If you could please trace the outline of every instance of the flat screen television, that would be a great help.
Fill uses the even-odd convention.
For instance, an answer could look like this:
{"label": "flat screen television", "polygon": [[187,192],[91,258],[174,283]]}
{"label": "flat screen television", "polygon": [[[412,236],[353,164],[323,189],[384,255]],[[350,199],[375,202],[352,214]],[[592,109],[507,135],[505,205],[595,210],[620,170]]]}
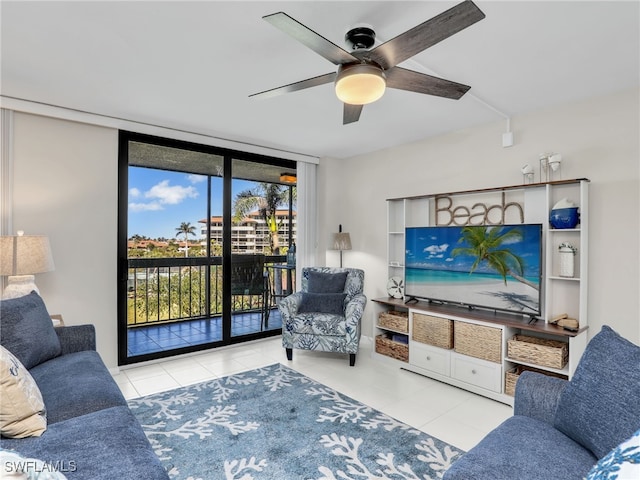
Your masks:
{"label": "flat screen television", "polygon": [[542,224],[519,224],[514,225],[466,226],[435,226],[406,228],[405,271],[405,297],[465,306],[519,313],[533,317],[541,314],[542,256]]}

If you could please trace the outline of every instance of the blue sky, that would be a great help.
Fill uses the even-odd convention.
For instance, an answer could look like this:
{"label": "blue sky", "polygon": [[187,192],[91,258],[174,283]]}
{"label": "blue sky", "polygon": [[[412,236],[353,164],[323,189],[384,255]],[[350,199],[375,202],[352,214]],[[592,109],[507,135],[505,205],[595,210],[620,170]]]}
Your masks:
{"label": "blue sky", "polygon": [[[199,237],[199,220],[207,217],[207,176],[135,167],[129,167],[128,224],[128,237],[137,234],[153,238],[163,237],[168,238],[175,238],[177,228],[183,222],[189,222],[195,226]],[[222,215],[222,177],[212,177],[212,215]],[[256,182],[233,180],[233,194],[252,187]]]}
{"label": "blue sky", "polygon": [[[411,228],[406,230],[406,239],[407,251],[406,266],[416,268],[426,268],[442,270],[468,271],[475,260],[473,257],[461,255],[454,257],[450,254],[454,248],[469,246],[466,242],[458,243],[461,227],[430,227],[426,228]],[[502,245],[509,249],[516,255],[522,257],[525,262],[525,275],[539,276],[540,256],[540,245],[538,239],[539,225],[516,225],[508,228],[518,228],[524,233],[524,242],[513,240]],[[477,271],[482,272],[486,270],[482,264]]]}

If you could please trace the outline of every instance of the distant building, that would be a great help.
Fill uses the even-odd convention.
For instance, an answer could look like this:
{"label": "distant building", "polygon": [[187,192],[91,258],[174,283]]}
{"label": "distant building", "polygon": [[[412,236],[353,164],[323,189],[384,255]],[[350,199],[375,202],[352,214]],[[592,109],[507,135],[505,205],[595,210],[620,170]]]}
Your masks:
{"label": "distant building", "polygon": [[158,248],[167,247],[170,243],[166,241],[150,240],[140,240],[138,241],[129,239],[127,243],[128,249],[137,249],[148,250],[151,248]]}
{"label": "distant building", "polygon": [[[232,223],[231,229],[232,233],[232,253],[267,253],[270,245],[270,235],[268,227],[264,219],[262,219],[260,215],[258,211],[248,214],[240,223]],[[288,210],[277,210],[276,216],[279,227],[278,233],[281,247],[288,245],[289,230],[292,230],[293,240],[295,243],[296,237],[296,212],[292,211],[292,225],[290,225]],[[221,216],[211,216],[211,230],[210,239],[221,245],[223,242],[223,220]],[[202,224],[201,231],[202,245],[206,245],[207,231],[207,218],[198,221]]]}

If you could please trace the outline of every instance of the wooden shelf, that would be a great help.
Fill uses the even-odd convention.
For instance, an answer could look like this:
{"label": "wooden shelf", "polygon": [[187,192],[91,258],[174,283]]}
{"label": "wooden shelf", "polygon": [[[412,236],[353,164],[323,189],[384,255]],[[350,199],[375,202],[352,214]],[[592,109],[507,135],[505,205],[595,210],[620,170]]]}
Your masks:
{"label": "wooden shelf", "polygon": [[539,370],[546,371],[558,374],[569,377],[569,367],[567,363],[564,368],[560,369],[543,366],[534,363],[513,359],[506,357],[505,361],[520,365],[528,366]]}
{"label": "wooden shelf", "polygon": [[464,320],[480,321],[515,328],[522,330],[558,336],[569,337],[574,337],[582,332],[587,330],[588,327],[581,328],[576,332],[572,332],[556,325],[547,323],[540,319],[533,323],[529,323],[530,318],[522,316],[507,313],[490,311],[479,309],[470,309],[462,307],[447,305],[439,305],[433,304],[427,301],[420,301],[406,304],[403,299],[396,299],[388,297],[373,299],[372,301],[378,303],[398,308],[422,310],[452,317],[457,317]]}
{"label": "wooden shelf", "polygon": [[447,196],[466,195],[484,193],[505,191],[514,190],[522,190],[532,188],[537,188],[548,185],[554,186],[567,185],[578,183],[582,181],[590,182],[590,180],[586,178],[580,178],[576,179],[564,180],[557,181],[528,184],[511,185],[509,186],[484,188],[451,192],[445,192],[413,196],[408,197],[392,198],[387,199],[387,201],[402,200],[411,200],[431,198],[442,196]]}

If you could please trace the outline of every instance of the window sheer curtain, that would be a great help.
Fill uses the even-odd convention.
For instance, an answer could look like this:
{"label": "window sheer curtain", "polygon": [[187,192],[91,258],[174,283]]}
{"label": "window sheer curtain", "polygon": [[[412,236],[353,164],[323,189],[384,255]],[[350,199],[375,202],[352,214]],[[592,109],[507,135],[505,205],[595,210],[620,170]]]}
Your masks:
{"label": "window sheer curtain", "polygon": [[[13,207],[13,117],[13,111],[4,108],[0,110],[0,235],[12,235]],[[4,290],[7,280],[3,275],[0,279],[0,291]]]}
{"label": "window sheer curtain", "polygon": [[[317,165],[309,162],[297,161],[297,217],[298,221],[297,228],[296,257],[296,269],[299,273],[303,267],[318,265],[317,260],[317,196],[316,179]],[[296,275],[296,290],[300,290],[300,275]]]}

